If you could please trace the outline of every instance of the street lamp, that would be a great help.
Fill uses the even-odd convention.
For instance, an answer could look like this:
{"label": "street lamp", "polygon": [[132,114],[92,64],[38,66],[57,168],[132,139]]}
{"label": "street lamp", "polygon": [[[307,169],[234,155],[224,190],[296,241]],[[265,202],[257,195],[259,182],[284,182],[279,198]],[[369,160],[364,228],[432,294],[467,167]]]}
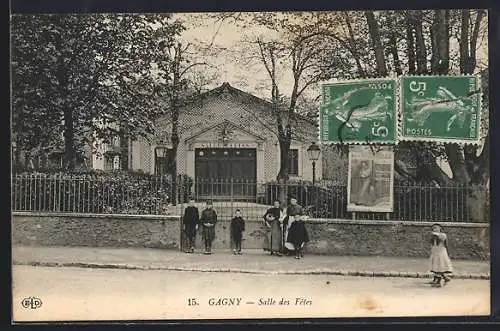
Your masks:
{"label": "street lamp", "polygon": [[312,144],[308,147],[307,152],[309,160],[312,162],[313,172],[313,178],[312,183],[313,181],[313,187],[315,184],[315,176],[316,178],[315,172],[316,162],[319,158],[321,151],[320,147],[314,142],[312,142]]}

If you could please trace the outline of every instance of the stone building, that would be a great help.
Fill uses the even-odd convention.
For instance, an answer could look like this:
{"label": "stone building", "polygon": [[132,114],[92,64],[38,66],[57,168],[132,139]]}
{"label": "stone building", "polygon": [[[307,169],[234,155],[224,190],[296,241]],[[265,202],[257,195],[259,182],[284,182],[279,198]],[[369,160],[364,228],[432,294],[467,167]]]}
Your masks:
{"label": "stone building", "polygon": [[[177,153],[177,175],[184,174],[198,181],[227,181],[232,179],[252,183],[262,183],[276,180],[280,165],[278,141],[276,131],[275,119],[271,103],[224,83],[219,87],[202,94],[189,104],[181,108],[179,123],[180,141]],[[170,137],[171,130],[170,115],[157,120],[154,136],[133,141],[130,145],[128,158],[129,170],[160,174],[166,172],[167,159],[172,153]],[[292,138],[290,164],[290,180],[312,180],[312,167],[306,151],[312,142],[317,140],[317,131],[315,122],[305,117],[297,115],[294,121],[295,134]],[[316,179],[321,179],[321,160],[317,160]]]}

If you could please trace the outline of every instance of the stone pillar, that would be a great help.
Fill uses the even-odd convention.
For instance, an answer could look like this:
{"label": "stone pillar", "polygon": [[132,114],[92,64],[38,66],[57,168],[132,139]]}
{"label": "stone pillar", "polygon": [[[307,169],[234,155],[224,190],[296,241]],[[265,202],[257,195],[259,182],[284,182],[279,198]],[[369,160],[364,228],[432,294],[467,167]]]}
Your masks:
{"label": "stone pillar", "polygon": [[189,176],[194,179],[195,177],[195,150],[193,145],[189,144],[186,149],[185,156],[185,173]]}
{"label": "stone pillar", "polygon": [[261,183],[265,181],[265,161],[266,163],[265,156],[264,144],[263,142],[259,142],[257,146],[256,153],[256,167],[257,165],[256,174],[256,179],[257,183]]}

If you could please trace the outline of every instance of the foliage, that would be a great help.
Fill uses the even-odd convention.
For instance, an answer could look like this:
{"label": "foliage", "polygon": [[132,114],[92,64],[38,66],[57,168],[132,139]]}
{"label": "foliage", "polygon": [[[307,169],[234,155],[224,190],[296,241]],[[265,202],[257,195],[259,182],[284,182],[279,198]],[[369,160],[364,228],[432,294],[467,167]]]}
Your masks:
{"label": "foliage", "polygon": [[[103,14],[55,15],[13,15],[12,20],[12,53],[13,129],[18,148],[30,152],[42,152],[60,144],[60,136],[64,136],[66,160],[71,170],[75,151],[95,142],[96,137],[107,144],[123,129],[133,136],[143,136],[153,131],[153,120],[157,115],[157,108],[150,106],[156,91],[150,75],[158,52],[157,36],[162,35],[164,42],[172,42],[172,38],[183,29],[177,22],[171,22],[168,15]],[[160,22],[165,23],[158,28]]]}

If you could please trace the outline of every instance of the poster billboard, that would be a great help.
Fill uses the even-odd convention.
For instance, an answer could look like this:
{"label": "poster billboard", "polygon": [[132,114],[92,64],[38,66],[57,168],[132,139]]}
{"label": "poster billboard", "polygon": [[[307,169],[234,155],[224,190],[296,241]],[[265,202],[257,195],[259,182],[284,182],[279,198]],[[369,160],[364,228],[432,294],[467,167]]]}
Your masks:
{"label": "poster billboard", "polygon": [[393,187],[394,177],[394,154],[392,146],[381,146],[351,145],[349,151],[348,184],[348,191],[347,210],[352,212],[356,211],[361,212],[393,212],[393,197],[394,191]]}

